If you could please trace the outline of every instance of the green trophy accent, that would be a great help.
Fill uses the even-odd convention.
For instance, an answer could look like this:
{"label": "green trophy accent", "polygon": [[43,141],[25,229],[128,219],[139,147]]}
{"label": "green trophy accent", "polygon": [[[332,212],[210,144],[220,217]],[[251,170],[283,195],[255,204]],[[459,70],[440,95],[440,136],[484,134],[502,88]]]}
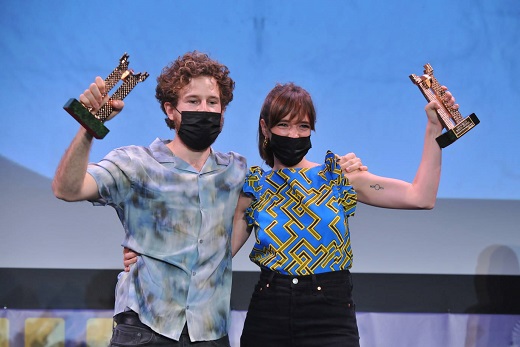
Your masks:
{"label": "green trophy accent", "polygon": [[138,83],[146,80],[149,75],[147,72],[134,74],[133,71],[128,69],[129,61],[128,62],[129,55],[125,52],[120,59],[119,65],[109,75],[105,80],[105,85],[107,94],[119,81],[123,81],[122,85],[114,93],[104,105],[94,114],[80,102],[73,98],[69,99],[63,108],[81,124],[86,129],[89,134],[98,139],[104,138],[109,131],[103,124],[113,111],[111,100],[123,100]]}
{"label": "green trophy accent", "polygon": [[72,116],[86,129],[89,134],[98,139],[103,139],[110,130],[98,119],[85,108],[77,99],[70,98],[63,108]]}
{"label": "green trophy accent", "polygon": [[440,104],[441,108],[437,110],[439,120],[446,130],[446,131],[435,139],[441,148],[447,147],[481,122],[473,112],[469,117],[463,118],[458,109],[457,109],[445,104],[442,98],[445,92],[433,74],[433,68],[429,63],[424,66],[424,75],[420,76],[412,74],[409,77],[413,83],[417,85],[428,102],[436,100]]}

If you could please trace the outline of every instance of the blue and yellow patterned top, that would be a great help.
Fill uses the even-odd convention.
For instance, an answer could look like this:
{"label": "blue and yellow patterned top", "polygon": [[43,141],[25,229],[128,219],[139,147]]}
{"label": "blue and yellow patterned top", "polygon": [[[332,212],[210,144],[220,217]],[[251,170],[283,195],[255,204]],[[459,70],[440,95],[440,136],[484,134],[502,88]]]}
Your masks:
{"label": "blue and yellow patterned top", "polygon": [[282,274],[299,275],[307,275],[349,269],[352,265],[352,254],[348,224],[348,217],[353,215],[357,204],[357,195],[342,172],[333,153],[328,151],[325,157],[325,164],[311,168],[287,168],[265,172],[259,166],[251,167],[242,191],[252,197],[254,201],[246,211],[246,220],[255,232],[256,242],[250,255],[250,259],[259,266]]}
{"label": "blue and yellow patterned top", "polygon": [[[122,223],[125,234],[123,245],[141,254],[130,272],[123,272],[119,275],[116,291],[115,314],[130,309],[138,313],[141,321],[162,335],[178,340],[185,323],[187,322],[191,341],[216,340],[228,333],[232,273],[231,266],[231,235],[234,212],[247,170],[245,158],[235,153],[222,153],[212,151],[200,172],[171,152],[166,145],[167,141],[157,139],[149,147],[133,146],[122,147],[111,152],[99,163],[89,165],[88,171],[96,180],[101,198],[95,203],[114,207]],[[117,232],[112,229],[105,232]]]}

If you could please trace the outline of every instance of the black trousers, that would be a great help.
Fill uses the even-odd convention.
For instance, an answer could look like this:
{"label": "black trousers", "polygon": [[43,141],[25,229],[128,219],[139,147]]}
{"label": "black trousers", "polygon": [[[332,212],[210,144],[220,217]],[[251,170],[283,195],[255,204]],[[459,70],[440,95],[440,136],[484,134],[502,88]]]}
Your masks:
{"label": "black trousers", "polygon": [[352,279],[349,271],[338,271],[315,275],[303,276],[285,276],[263,269],[251,299],[241,338],[241,347],[267,346],[272,347],[344,347],[359,347],[359,335],[355,312],[355,305],[352,298]]}

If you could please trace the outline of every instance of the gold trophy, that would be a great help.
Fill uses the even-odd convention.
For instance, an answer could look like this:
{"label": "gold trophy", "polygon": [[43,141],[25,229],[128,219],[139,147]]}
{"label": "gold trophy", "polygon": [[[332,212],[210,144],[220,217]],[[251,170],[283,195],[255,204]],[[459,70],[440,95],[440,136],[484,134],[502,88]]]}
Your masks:
{"label": "gold trophy", "polygon": [[105,80],[107,94],[121,79],[122,83],[105,104],[96,112],[92,114],[92,108],[87,108],[80,102],[73,98],[69,99],[63,108],[81,124],[86,129],[89,134],[98,139],[104,138],[109,131],[103,124],[113,111],[111,100],[123,100],[138,83],[144,81],[149,75],[147,72],[134,74],[133,70],[128,69],[129,62],[128,60],[129,56],[126,52],[120,59],[120,63],[109,75]]}
{"label": "gold trophy", "polygon": [[424,74],[420,77],[414,74],[409,76],[413,83],[417,85],[428,102],[435,100],[437,100],[441,107],[437,112],[440,121],[446,130],[447,131],[435,139],[441,148],[445,148],[454,142],[473,128],[480,122],[476,115],[473,113],[464,119],[458,110],[445,104],[442,97],[446,93],[433,75],[433,67],[429,64],[424,65],[424,66]]}

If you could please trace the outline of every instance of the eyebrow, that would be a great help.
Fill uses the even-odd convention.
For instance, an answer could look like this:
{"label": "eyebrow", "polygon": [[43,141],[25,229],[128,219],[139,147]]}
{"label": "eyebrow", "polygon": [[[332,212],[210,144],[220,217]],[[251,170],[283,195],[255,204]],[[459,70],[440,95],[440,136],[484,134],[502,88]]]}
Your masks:
{"label": "eyebrow", "polygon": [[[205,97],[201,95],[196,93],[187,93],[189,94],[185,94],[184,97],[187,98],[192,97],[203,98]],[[218,95],[208,95],[207,97],[208,99],[212,98],[216,99],[220,99],[220,96]]]}

